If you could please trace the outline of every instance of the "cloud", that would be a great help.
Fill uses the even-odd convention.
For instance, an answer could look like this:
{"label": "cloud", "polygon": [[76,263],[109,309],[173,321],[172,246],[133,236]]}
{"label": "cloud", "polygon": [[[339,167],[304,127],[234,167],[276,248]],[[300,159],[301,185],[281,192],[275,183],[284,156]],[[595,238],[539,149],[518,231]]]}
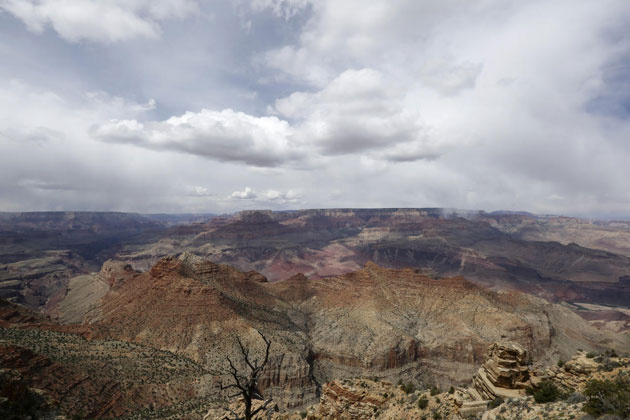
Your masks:
{"label": "cloud", "polygon": [[240,162],[255,166],[274,166],[300,159],[300,153],[294,149],[294,131],[287,122],[274,117],[256,117],[229,109],[221,111],[213,111],[204,109],[197,113],[188,112],[178,117],[172,117],[164,121],[144,124],[135,120],[116,120],[94,127],[91,131],[94,136],[106,142],[125,143],[156,150],[171,150],[223,161]]}
{"label": "cloud", "polygon": [[211,192],[210,192],[208,188],[203,186],[193,185],[195,186],[189,186],[186,188],[187,192],[186,195],[192,197],[212,197],[216,195]]}
{"label": "cloud", "polygon": [[407,154],[407,160],[415,160],[430,156],[434,157],[438,155],[428,144],[427,137],[418,112],[405,104],[404,89],[393,82],[387,81],[381,73],[372,69],[365,68],[360,70],[346,70],[321,90],[314,93],[297,92],[276,101],[271,111],[287,118],[297,121],[296,128],[300,136],[316,147],[323,155],[339,155],[388,150],[380,155],[387,159],[398,154],[395,149],[404,144],[403,149],[413,149],[415,153]]}
{"label": "cloud", "polygon": [[274,16],[287,20],[292,18],[302,12],[310,6],[310,0],[252,0],[247,2],[253,11],[258,12],[265,10],[270,10]]}
{"label": "cloud", "polygon": [[441,93],[445,95],[455,95],[466,89],[474,89],[476,81],[480,74],[483,66],[479,63],[474,64],[469,62],[457,63],[452,60],[442,58],[428,60],[421,68],[419,73],[422,80],[425,84],[434,88]]}
{"label": "cloud", "polygon": [[7,128],[3,130],[0,129],[0,138],[7,142],[9,141],[23,143],[43,143],[59,138],[63,135],[58,131],[46,127],[37,126],[33,127],[29,127]]}
{"label": "cloud", "polygon": [[327,156],[360,153],[372,153],[390,161],[411,161],[428,158],[433,159],[439,157],[439,146],[431,143],[420,120],[419,112],[405,106],[404,90],[393,83],[388,83],[380,73],[371,69],[346,70],[323,89],[314,93],[296,92],[287,97],[277,100],[269,112],[287,118],[282,120],[275,116],[257,117],[228,109],[221,111],[203,110],[197,113],[191,112],[159,122],[142,123],[136,120],[114,120],[94,127],[91,132],[96,137],[106,142],[125,143],[156,150],[168,150],[182,152],[220,161],[240,162],[255,166],[265,167],[303,165],[316,154]]}
{"label": "cloud", "polygon": [[229,198],[236,199],[244,199],[246,200],[253,199],[257,198],[257,194],[249,187],[247,187],[242,191],[234,191],[229,197]]}
{"label": "cloud", "polygon": [[[439,206],[478,209],[508,209],[550,213],[627,215],[629,182],[623,175],[630,160],[627,69],[630,55],[629,6],[627,0],[568,0],[548,1],[462,0],[321,1],[259,0],[252,2],[201,2],[130,0],[103,0],[71,13],[80,0],[0,0],[0,56],[6,58],[0,68],[0,169],[0,209],[108,209],[146,211],[224,212],[247,208]],[[108,25],[108,13],[125,15]]]}
{"label": "cloud", "polygon": [[261,195],[262,200],[267,201],[273,201],[281,203],[294,203],[298,202],[302,198],[301,194],[294,190],[289,190],[285,192],[281,192],[276,190],[270,189],[271,190],[264,191]]}
{"label": "cloud", "polygon": [[159,38],[161,31],[158,21],[173,18],[182,18],[197,10],[197,2],[190,0],[101,0],[97,1],[87,0],[0,0],[0,10],[4,10],[22,21],[31,32],[42,34],[47,27],[51,27],[65,40],[71,42],[87,41],[109,43],[136,38]]}
{"label": "cloud", "polygon": [[274,189],[270,189],[258,192],[247,186],[243,191],[235,191],[227,197],[230,200],[247,200],[259,203],[276,205],[280,204],[299,203],[302,196],[297,190],[290,189],[285,192],[282,192]]}

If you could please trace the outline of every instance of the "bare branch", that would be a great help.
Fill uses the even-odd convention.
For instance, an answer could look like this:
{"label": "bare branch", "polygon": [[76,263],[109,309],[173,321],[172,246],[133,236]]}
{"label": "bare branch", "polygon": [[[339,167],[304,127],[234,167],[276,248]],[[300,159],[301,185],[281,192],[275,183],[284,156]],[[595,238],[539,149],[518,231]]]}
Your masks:
{"label": "bare branch", "polygon": [[230,384],[225,386],[221,383],[219,383],[220,388],[221,390],[225,390],[234,388],[241,389],[237,384]]}
{"label": "bare branch", "polygon": [[254,372],[255,368],[252,364],[249,359],[249,349],[246,349],[243,345],[239,337],[237,337],[237,342],[239,346],[244,359],[246,363],[250,368]]}
{"label": "bare branch", "polygon": [[256,409],[257,410],[252,411],[252,416],[256,415],[259,412],[263,410],[267,409],[268,405],[271,403],[272,399],[271,398],[267,400]]}
{"label": "bare branch", "polygon": [[265,355],[265,357],[261,367],[263,367],[267,364],[269,356],[269,352],[271,343],[271,341],[266,338],[263,334],[262,332],[258,331],[258,332],[266,344]]}
{"label": "bare branch", "polygon": [[[245,406],[244,418],[239,416],[232,410],[228,408],[225,409],[229,411],[236,417],[231,419],[227,416],[223,419],[232,420],[251,420],[253,416],[262,411],[267,409],[272,400],[271,396],[266,402],[258,388],[258,376],[264,369],[269,359],[271,341],[264,336],[263,333],[257,330],[266,345],[264,358],[261,365],[257,356],[253,361],[250,358],[250,349],[245,346],[239,337],[235,337],[244,362],[249,367],[250,372],[247,376],[240,374],[236,366],[229,356],[226,357],[229,365],[229,374],[233,379],[233,383],[224,386],[220,381],[219,385],[221,390],[226,390],[230,389],[238,391],[228,397],[231,398],[241,395]],[[252,411],[252,399],[262,400],[264,401],[259,407]]]}
{"label": "bare branch", "polygon": [[238,375],[238,371],[229,357],[228,355],[227,357],[226,357],[230,366],[231,370],[230,374],[234,379],[236,383],[234,385],[238,388],[244,393],[246,393],[246,389],[244,385],[242,384],[240,379],[246,379]]}

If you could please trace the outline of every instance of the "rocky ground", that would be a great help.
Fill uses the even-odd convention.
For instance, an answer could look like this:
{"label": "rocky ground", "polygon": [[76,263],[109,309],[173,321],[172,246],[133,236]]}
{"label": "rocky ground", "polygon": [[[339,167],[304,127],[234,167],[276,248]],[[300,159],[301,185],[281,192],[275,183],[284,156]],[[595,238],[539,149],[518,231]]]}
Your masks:
{"label": "rocky ground", "polygon": [[[495,378],[498,392],[504,395],[514,391],[516,396],[487,399],[479,399],[479,391],[486,387],[474,381],[471,388],[454,387],[445,392],[434,387],[430,389],[417,389],[411,384],[395,385],[389,382],[362,378],[332,381],[323,386],[320,402],[300,412],[290,413],[278,413],[271,410],[266,414],[260,415],[257,419],[296,420],[300,419],[321,420],[366,420],[370,419],[403,420],[425,420],[434,419],[455,420],[468,419],[491,420],[528,420],[549,419],[560,420],[591,419],[596,418],[587,414],[583,410],[588,397],[583,394],[588,383],[593,380],[624,380],[630,394],[630,358],[601,355],[593,356],[584,352],[578,352],[573,358],[561,367],[557,366],[552,369],[529,368],[525,376],[539,379],[531,390],[541,389],[542,380],[550,380],[561,392],[551,401],[539,402],[540,394],[527,395],[517,381],[524,378],[522,365],[512,366],[511,375],[507,374],[502,378]],[[480,370],[492,369],[495,364],[491,361],[507,355],[510,360],[514,354],[511,349],[523,350],[510,344],[497,344],[489,351],[489,358]],[[228,411],[217,408],[209,410],[203,420],[220,419],[227,415]],[[233,411],[238,412],[241,403],[237,401],[232,403]],[[499,385],[509,385],[509,379],[519,388],[504,388]],[[624,419],[609,415],[608,419]],[[507,346],[509,355],[503,352]],[[630,411],[630,405],[626,404],[626,409]],[[504,345],[504,350],[496,348]]]}

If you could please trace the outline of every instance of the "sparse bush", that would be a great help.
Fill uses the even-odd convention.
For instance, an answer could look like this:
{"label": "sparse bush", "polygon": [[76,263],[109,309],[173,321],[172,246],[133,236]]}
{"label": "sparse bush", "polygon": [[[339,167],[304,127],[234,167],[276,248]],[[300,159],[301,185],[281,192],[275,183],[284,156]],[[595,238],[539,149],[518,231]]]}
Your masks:
{"label": "sparse bush", "polygon": [[606,414],[615,415],[623,417],[630,417],[630,382],[603,380],[592,380],[587,383],[584,394],[588,399],[583,408],[583,411],[596,417]]}
{"label": "sparse bush", "polygon": [[455,391],[454,387],[452,385],[449,389],[449,394],[453,394]]}
{"label": "sparse bush", "polygon": [[588,352],[586,355],[587,358],[593,358],[598,355],[596,354],[598,353],[592,352]]}
{"label": "sparse bush", "polygon": [[566,400],[568,403],[575,404],[583,402],[587,399],[586,398],[583,394],[576,392],[574,392],[568,396],[567,400]]}
{"label": "sparse bush", "polygon": [[431,387],[430,392],[431,396],[434,396],[441,393],[441,390],[435,385]]}
{"label": "sparse bush", "polygon": [[611,360],[609,357],[605,357],[600,361],[601,365],[598,369],[608,372],[610,372],[616,368],[623,366],[619,363],[619,362]]}
{"label": "sparse bush", "polygon": [[615,350],[606,350],[605,353],[605,355],[609,357],[613,357],[615,358],[619,357]]}
{"label": "sparse bush", "polygon": [[543,381],[539,389],[534,391],[533,394],[534,398],[537,403],[546,403],[553,402],[561,398],[562,393],[554,383],[549,381]]}
{"label": "sparse bush", "polygon": [[492,409],[497,407],[504,403],[504,401],[502,397],[496,397],[495,399],[491,401],[488,405],[488,409]]}
{"label": "sparse bush", "polygon": [[563,367],[565,363],[563,359],[559,359],[557,363],[557,366],[561,368]]}
{"label": "sparse bush", "polygon": [[427,398],[423,396],[424,397],[419,398],[418,403],[418,408],[421,409],[426,409],[428,405],[428,401],[429,402]]}
{"label": "sparse bush", "polygon": [[408,384],[403,384],[400,386],[401,390],[408,394],[415,392],[416,388],[414,384],[412,383],[406,383]]}

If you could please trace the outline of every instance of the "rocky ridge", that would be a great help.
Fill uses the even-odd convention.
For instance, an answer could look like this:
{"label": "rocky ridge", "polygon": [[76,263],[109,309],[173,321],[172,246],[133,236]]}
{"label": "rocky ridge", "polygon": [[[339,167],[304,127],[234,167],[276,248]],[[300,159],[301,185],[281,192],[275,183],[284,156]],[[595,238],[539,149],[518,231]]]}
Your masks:
{"label": "rocky ridge", "polygon": [[328,279],[311,279],[297,275],[285,281],[270,283],[256,272],[243,272],[188,253],[162,258],[148,273],[122,272],[112,276],[112,288],[86,317],[94,337],[134,342],[181,354],[216,372],[224,371],[226,357],[235,351],[234,342],[236,335],[255,347],[257,330],[263,331],[274,343],[270,363],[260,380],[261,388],[270,390],[283,408],[299,407],[315,402],[322,384],[336,378],[376,375],[384,380],[394,381],[399,379],[445,384],[464,384],[472,375],[476,365],[483,360],[489,344],[503,339],[518,342],[541,360],[548,360],[558,353],[566,357],[577,347],[596,349],[625,346],[624,338],[596,330],[569,310],[521,293],[495,293],[460,278],[433,279],[410,269],[391,270],[369,263],[359,271]]}

